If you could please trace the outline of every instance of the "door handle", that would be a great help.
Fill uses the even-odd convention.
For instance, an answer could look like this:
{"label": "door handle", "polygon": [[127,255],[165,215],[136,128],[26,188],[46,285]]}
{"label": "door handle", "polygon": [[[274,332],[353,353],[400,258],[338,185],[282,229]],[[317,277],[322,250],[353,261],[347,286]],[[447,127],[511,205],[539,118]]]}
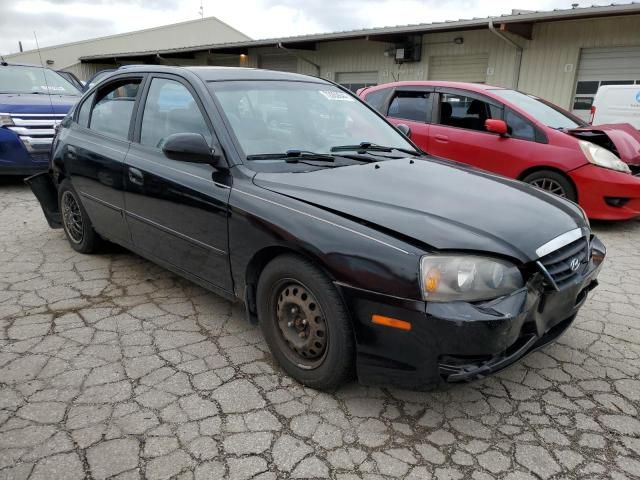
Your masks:
{"label": "door handle", "polygon": [[436,134],[434,137],[435,140],[444,143],[448,143],[449,139],[448,136],[440,134]]}
{"label": "door handle", "polygon": [[128,171],[128,174],[130,182],[136,185],[142,186],[144,182],[143,179],[143,173],[139,170],[135,168],[130,167]]}

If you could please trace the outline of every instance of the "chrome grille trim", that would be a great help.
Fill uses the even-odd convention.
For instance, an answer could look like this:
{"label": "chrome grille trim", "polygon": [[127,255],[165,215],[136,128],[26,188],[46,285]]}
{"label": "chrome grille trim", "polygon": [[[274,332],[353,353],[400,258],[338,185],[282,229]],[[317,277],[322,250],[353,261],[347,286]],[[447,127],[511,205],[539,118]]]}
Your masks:
{"label": "chrome grille trim", "polygon": [[557,290],[570,283],[582,274],[587,267],[590,260],[591,247],[588,236],[584,235],[552,252],[549,253],[541,258],[536,262],[545,277],[548,285]]}
{"label": "chrome grille trim", "polygon": [[579,228],[572,230],[558,236],[546,243],[536,249],[536,253],[539,258],[559,249],[568,244],[586,235],[587,234],[586,229]]}
{"label": "chrome grille trim", "polygon": [[20,138],[28,152],[33,153],[45,153],[49,151],[57,127],[67,114],[42,114],[20,113],[9,114],[14,125],[10,125],[6,127],[13,132]]}

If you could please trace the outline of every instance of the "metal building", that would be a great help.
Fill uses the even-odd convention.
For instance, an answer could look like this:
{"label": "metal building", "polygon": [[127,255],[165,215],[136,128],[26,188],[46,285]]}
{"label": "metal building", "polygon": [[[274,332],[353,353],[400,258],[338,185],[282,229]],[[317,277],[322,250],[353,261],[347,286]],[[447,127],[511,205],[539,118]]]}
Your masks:
{"label": "metal building", "polygon": [[100,55],[84,55],[82,63],[115,64],[158,62],[157,54],[177,64],[236,65],[292,71],[321,76],[355,89],[364,86],[399,80],[420,79],[454,80],[489,83],[500,86],[514,87],[552,101],[586,118],[594,95],[599,85],[609,83],[640,83],[640,2],[547,11],[516,11],[499,17],[371,29],[263,40],[209,44],[198,47],[155,49],[131,48],[129,54],[115,51]]}
{"label": "metal building", "polygon": [[[249,41],[249,37],[214,17],[205,18],[147,29],[59,45],[41,48],[42,60],[52,69],[69,71],[75,74],[80,79],[85,80],[98,71],[107,68],[113,68],[113,64],[87,63],[81,63],[80,57],[107,53],[114,54],[122,54],[137,50],[184,48],[210,43],[221,43],[243,41]],[[40,58],[37,49],[3,56],[7,61],[17,63],[40,64]]]}

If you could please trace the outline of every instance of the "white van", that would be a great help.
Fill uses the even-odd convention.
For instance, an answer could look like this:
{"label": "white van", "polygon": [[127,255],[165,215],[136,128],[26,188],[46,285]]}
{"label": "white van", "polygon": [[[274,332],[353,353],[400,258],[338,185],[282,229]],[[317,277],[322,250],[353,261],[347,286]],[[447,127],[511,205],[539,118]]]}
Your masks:
{"label": "white van", "polygon": [[591,109],[591,116],[590,123],[593,125],[627,123],[633,125],[636,129],[640,130],[640,85],[610,85],[600,86],[594,99]]}

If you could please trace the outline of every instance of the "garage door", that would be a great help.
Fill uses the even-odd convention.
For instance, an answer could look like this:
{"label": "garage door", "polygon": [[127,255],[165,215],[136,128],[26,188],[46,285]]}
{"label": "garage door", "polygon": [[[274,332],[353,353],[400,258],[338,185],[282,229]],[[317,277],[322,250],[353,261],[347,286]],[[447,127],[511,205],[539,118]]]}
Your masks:
{"label": "garage door", "polygon": [[579,61],[573,106],[573,113],[588,121],[592,103],[599,86],[603,85],[630,84],[640,84],[640,47],[616,47],[612,48],[602,48],[582,49]]}
{"label": "garage door", "polygon": [[298,58],[288,54],[264,54],[259,57],[259,64],[260,68],[265,69],[297,73]]}
{"label": "garage door", "polygon": [[336,72],[336,82],[355,92],[359,89],[364,87],[377,85],[378,81],[378,71],[367,71],[365,72]]}
{"label": "garage door", "polygon": [[430,57],[429,66],[429,80],[473,82],[478,83],[485,83],[488,64],[488,54],[475,54],[477,55],[437,56]]}

